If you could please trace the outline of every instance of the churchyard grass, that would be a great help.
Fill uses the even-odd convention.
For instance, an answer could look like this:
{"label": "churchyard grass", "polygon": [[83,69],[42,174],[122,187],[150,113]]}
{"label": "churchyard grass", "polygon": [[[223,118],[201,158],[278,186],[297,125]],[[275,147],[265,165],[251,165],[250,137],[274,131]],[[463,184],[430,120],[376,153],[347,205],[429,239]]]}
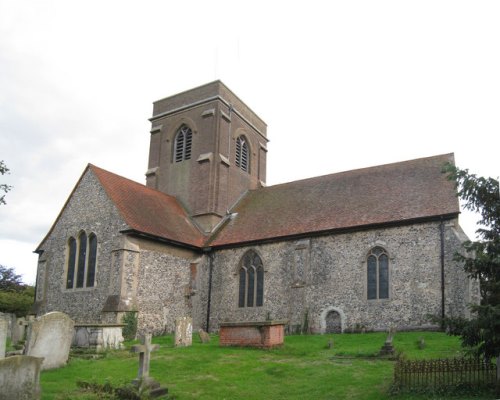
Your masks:
{"label": "churchyard grass", "polygon": [[[263,350],[248,348],[222,348],[218,346],[218,338],[214,335],[210,344],[201,344],[195,334],[192,347],[173,348],[173,336],[156,337],[152,341],[161,345],[152,355],[150,375],[170,390],[169,399],[185,400],[192,399],[214,400],[231,399],[384,399],[391,398],[395,400],[441,398],[445,397],[425,395],[389,395],[393,374],[394,361],[378,358],[378,353],[386,338],[386,333],[366,333],[362,334],[306,335],[287,336],[283,347],[271,350]],[[101,383],[109,382],[114,386],[125,385],[137,376],[138,356],[126,350],[108,352],[102,359],[88,359],[72,358],[66,367],[41,373],[42,399],[99,399],[96,395],[78,392],[77,381]],[[434,332],[396,333],[393,341],[396,351],[402,352],[410,359],[453,357],[461,352],[460,344],[457,338]],[[417,344],[420,338],[424,338],[425,346],[422,350]],[[491,397],[478,395],[475,399],[486,399]],[[328,341],[333,341],[333,346],[328,348]],[[128,348],[135,342],[126,342]],[[458,396],[449,398],[462,399]]]}

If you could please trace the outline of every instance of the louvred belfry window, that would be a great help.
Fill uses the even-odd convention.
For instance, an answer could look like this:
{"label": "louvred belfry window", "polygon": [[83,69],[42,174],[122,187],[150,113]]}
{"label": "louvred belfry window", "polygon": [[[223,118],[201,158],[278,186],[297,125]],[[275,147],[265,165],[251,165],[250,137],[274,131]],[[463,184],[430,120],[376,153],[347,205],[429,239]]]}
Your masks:
{"label": "louvred belfry window", "polygon": [[239,282],[238,305],[240,307],[259,307],[263,305],[264,275],[264,269],[261,259],[257,253],[253,251],[248,251],[243,257],[239,271]]}
{"label": "louvred belfry window", "polygon": [[187,125],[182,125],[177,132],[174,143],[174,161],[177,163],[191,158],[192,138],[192,131]]}
{"label": "louvred belfry window", "polygon": [[385,299],[389,298],[389,258],[385,250],[380,247],[375,247],[370,252],[367,259],[367,297],[369,300],[380,299]]}
{"label": "louvred belfry window", "polygon": [[249,172],[249,151],[247,142],[243,136],[239,136],[236,141],[236,158],[235,162],[237,166],[245,172]]}

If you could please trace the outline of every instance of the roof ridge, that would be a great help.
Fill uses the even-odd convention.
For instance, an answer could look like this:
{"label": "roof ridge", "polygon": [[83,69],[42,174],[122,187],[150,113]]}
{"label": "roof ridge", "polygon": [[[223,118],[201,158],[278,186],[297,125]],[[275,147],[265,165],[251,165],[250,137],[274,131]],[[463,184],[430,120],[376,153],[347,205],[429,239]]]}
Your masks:
{"label": "roof ridge", "polygon": [[302,182],[311,181],[322,178],[329,177],[336,175],[351,174],[357,172],[362,172],[373,169],[374,170],[378,168],[409,164],[409,163],[426,160],[442,158],[451,156],[454,161],[454,152],[449,153],[445,153],[437,155],[424,157],[420,157],[415,159],[399,161],[383,164],[375,165],[348,170],[345,170],[322,175],[314,176],[286,182],[279,183],[277,184],[254,189],[249,190],[249,192],[256,192],[267,189],[271,189],[276,187],[298,183]]}

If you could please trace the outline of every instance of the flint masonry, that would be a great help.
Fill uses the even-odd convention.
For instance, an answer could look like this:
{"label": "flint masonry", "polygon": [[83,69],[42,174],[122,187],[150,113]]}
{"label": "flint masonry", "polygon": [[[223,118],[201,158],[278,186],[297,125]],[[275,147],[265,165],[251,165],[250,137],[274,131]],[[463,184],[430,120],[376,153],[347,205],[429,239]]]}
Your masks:
{"label": "flint masonry", "polygon": [[39,254],[35,314],[61,310],[81,325],[120,323],[125,312],[136,312],[140,331],[149,331],[156,334],[173,331],[176,317],[192,316],[194,330],[201,328],[216,331],[222,322],[286,320],[288,331],[341,332],[350,330],[415,329],[432,327],[427,315],[468,316],[467,303],[477,301],[478,289],[452,257],[466,237],[458,223],[459,206],[454,187],[441,172],[442,165],[453,160],[453,153],[333,174],[266,187],[267,126],[255,113],[220,81],[216,81],[155,102],[151,119],[149,162],[145,186],[90,164],[85,169],[53,225],[36,250]]}

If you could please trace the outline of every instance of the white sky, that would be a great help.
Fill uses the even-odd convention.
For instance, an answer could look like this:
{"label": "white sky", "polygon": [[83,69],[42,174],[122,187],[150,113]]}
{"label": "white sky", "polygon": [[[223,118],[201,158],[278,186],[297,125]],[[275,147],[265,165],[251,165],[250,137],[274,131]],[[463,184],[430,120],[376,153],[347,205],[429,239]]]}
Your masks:
{"label": "white sky", "polygon": [[[210,1],[0,0],[0,157],[12,171],[9,176],[0,176],[0,182],[15,186],[6,196],[7,206],[0,206],[0,264],[15,268],[27,283],[34,283],[37,257],[32,253],[50,227],[88,162],[143,183],[147,164],[152,101],[219,79],[223,82],[268,123],[268,185],[373,165],[454,152],[457,165],[480,175],[499,176],[500,112],[500,1],[382,1]],[[475,232],[474,218],[465,216],[460,221],[471,238]]]}

